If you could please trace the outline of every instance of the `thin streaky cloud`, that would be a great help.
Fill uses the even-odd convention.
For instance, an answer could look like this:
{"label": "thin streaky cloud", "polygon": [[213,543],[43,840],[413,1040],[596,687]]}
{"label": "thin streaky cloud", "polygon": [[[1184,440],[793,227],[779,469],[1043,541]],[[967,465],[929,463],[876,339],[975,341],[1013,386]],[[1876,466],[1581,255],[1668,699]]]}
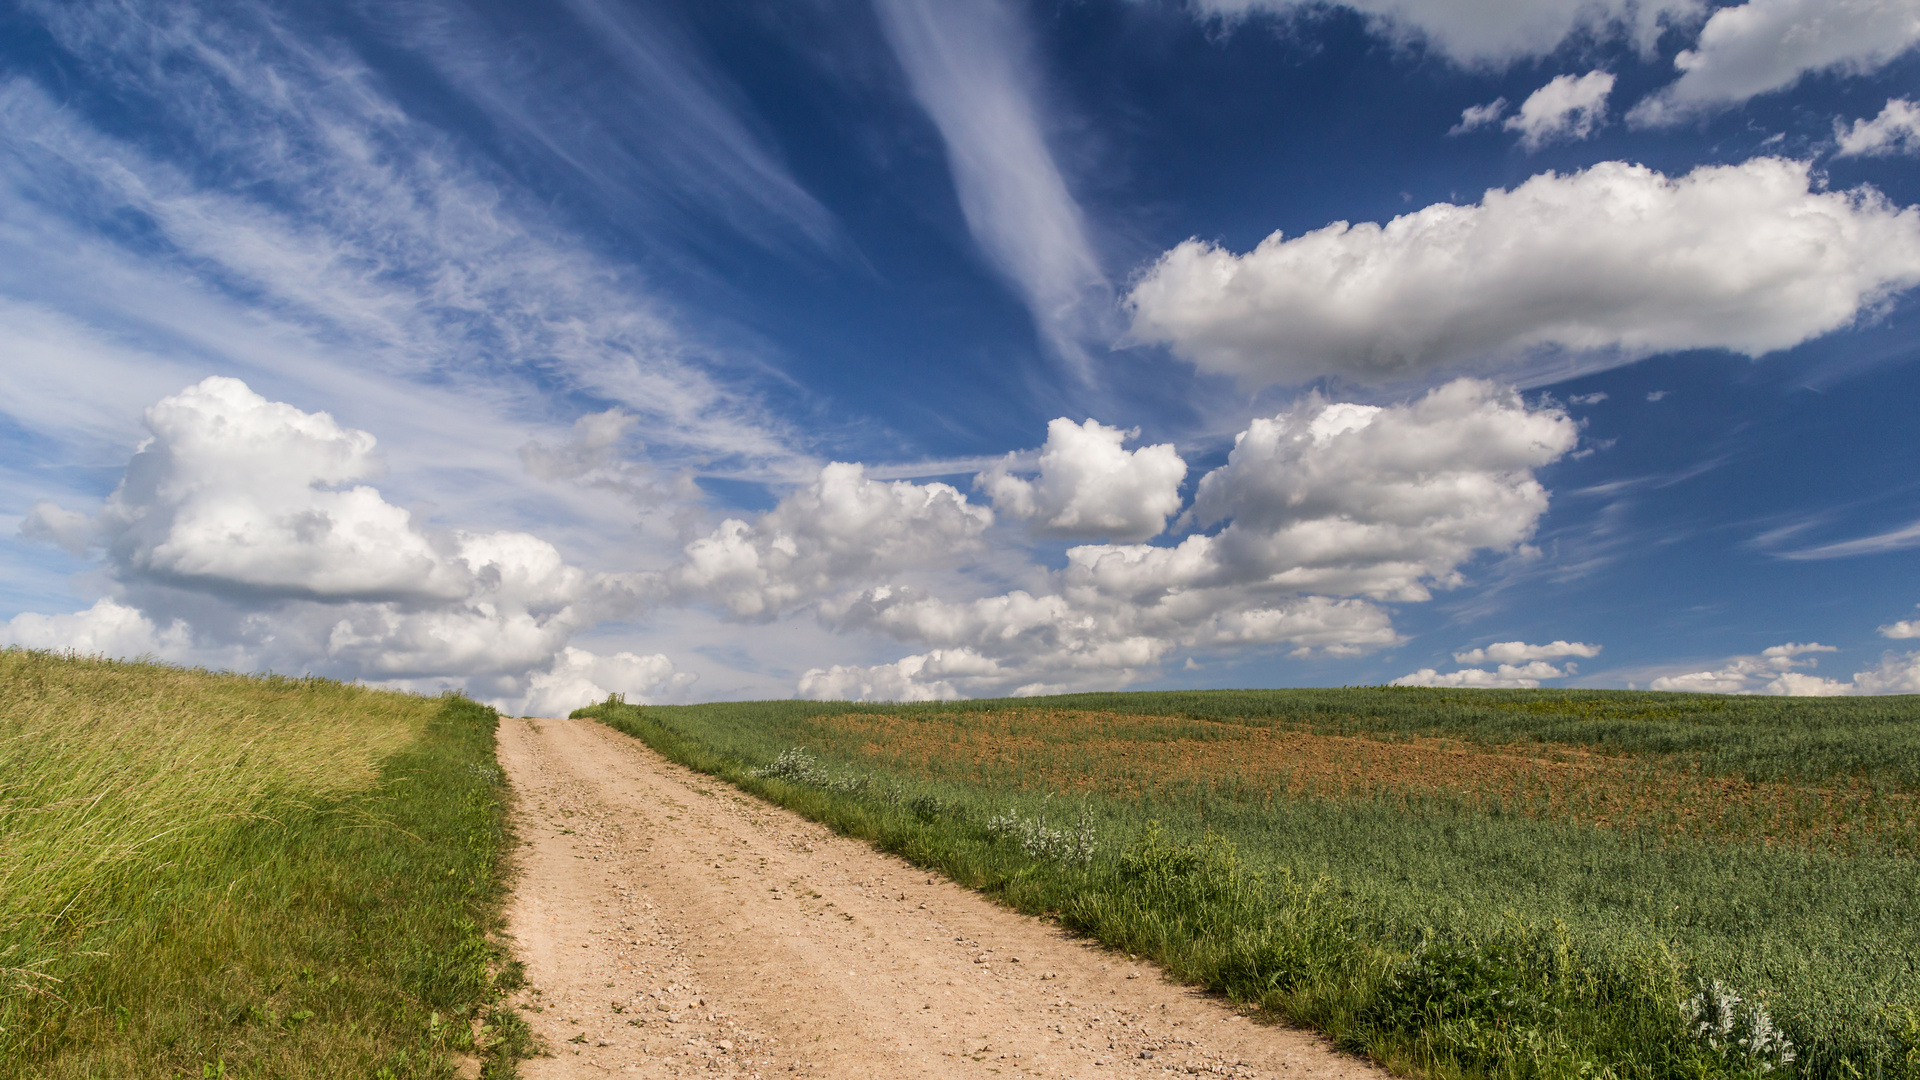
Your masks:
{"label": "thin streaky cloud", "polygon": [[[187,119],[202,147],[238,141],[237,126],[268,134],[244,158],[243,181],[227,190],[201,188],[175,168],[96,130],[25,80],[0,86],[0,126],[10,150],[0,162],[10,229],[34,274],[12,284],[28,296],[140,336],[196,343],[201,355],[261,350],[263,318],[293,335],[351,350],[359,364],[411,379],[434,379],[450,369],[523,387],[529,380],[623,403],[646,416],[655,445],[704,458],[775,461],[794,455],[781,424],[755,412],[753,397],[718,382],[635,276],[564,240],[532,209],[514,204],[427,133],[415,129],[336,58],[308,67],[301,54],[229,56],[221,40],[181,39],[173,48],[212,61],[130,71],[160,81],[143,87],[158,100],[207,97],[208,83],[235,80],[241,64],[272,66],[241,81],[297,88],[297,92],[254,94],[223,117],[197,109]],[[164,249],[130,248],[88,233],[87,222],[118,215],[148,222]],[[180,293],[182,277],[200,281],[188,310],[234,304],[252,310],[245,317],[188,318],[162,296]],[[355,151],[379,142],[420,144],[419,152],[377,154]],[[207,338],[220,327],[237,332],[232,347],[213,347]],[[285,145],[327,146],[325,155],[295,155],[273,149]],[[246,189],[269,186],[282,194],[271,204]],[[100,289],[118,277],[147,287]]]}
{"label": "thin streaky cloud", "polygon": [[1879,554],[1920,547],[1920,520],[1902,528],[1870,536],[1787,552],[1779,553],[1779,557],[1794,560],[1819,560]]}
{"label": "thin streaky cloud", "polygon": [[[419,11],[406,21],[408,44],[483,112],[510,141],[545,155],[586,182],[609,217],[637,219],[650,232],[672,231],[686,242],[698,242],[683,211],[690,208],[711,215],[765,248],[837,251],[846,245],[834,216],[792,176],[775,148],[753,128],[743,96],[701,59],[699,50],[642,6],[609,4],[601,0],[566,0],[565,8],[579,24],[589,57],[570,56],[548,60],[519,46],[513,30],[488,26],[467,4],[451,3]],[[562,80],[572,85],[567,95],[542,94],[540,88]]]}
{"label": "thin streaky cloud", "polygon": [[[873,479],[893,480],[956,477],[978,473],[994,466],[1008,464],[1009,455],[986,455],[969,457],[891,464],[868,465],[866,475]],[[1018,467],[1030,467],[1037,458],[1036,451],[1012,454],[1014,464]]]}
{"label": "thin streaky cloud", "polygon": [[1068,188],[1043,132],[1029,46],[1016,14],[998,0],[957,3],[934,0],[874,0],[882,24],[917,98],[942,135],[962,210],[975,239],[994,264],[1020,290],[1045,341],[1063,356],[1085,365],[1082,341],[1111,304],[1111,290],[1089,239],[1084,214]]}

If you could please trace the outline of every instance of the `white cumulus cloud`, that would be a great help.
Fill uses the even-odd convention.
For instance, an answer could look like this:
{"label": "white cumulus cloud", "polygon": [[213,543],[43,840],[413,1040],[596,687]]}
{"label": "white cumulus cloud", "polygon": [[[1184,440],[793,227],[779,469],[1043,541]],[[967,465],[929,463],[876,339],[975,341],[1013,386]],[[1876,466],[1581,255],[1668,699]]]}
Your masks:
{"label": "white cumulus cloud", "polygon": [[1301,381],[1331,375],[1386,381],[1431,370],[1568,354],[1606,365],[1665,350],[1720,347],[1755,357],[1855,323],[1891,295],[1920,282],[1920,209],[1895,207],[1874,190],[1816,191],[1806,162],[1761,157],[1735,166],[1704,166],[1675,179],[1642,166],[1610,161],[1573,174],[1542,173],[1512,190],[1491,189],[1477,206],[1438,204],[1380,224],[1339,222],[1290,240],[1277,231],[1244,256],[1192,239],[1165,253],[1128,296],[1135,339],[1165,343],[1201,368],[1254,382]]}
{"label": "white cumulus cloud", "polygon": [[641,704],[680,694],[695,681],[696,675],[677,671],[672,661],[662,654],[642,656],[625,651],[603,656],[569,645],[555,655],[549,668],[529,676],[525,695],[508,708],[521,715],[562,716],[577,708],[606,699],[610,694],[620,694],[632,703]]}
{"label": "white cumulus cloud", "polygon": [[1601,646],[1560,640],[1537,646],[1520,641],[1499,642],[1487,646],[1454,653],[1454,659],[1461,664],[1497,664],[1493,669],[1469,667],[1446,673],[1433,668],[1425,668],[1393,680],[1391,685],[1402,686],[1484,688],[1537,688],[1542,680],[1564,678],[1577,672],[1576,664],[1569,662],[1557,667],[1548,661],[1571,657],[1590,658],[1601,653]]}
{"label": "white cumulus cloud", "polygon": [[1836,156],[1880,156],[1900,153],[1920,155],[1920,107],[1908,99],[1895,98],[1889,100],[1880,113],[1873,118],[1857,120],[1849,127],[1835,120]]}
{"label": "white cumulus cloud", "polygon": [[1503,689],[1531,689],[1539,687],[1541,680],[1561,678],[1571,673],[1572,665],[1563,670],[1543,661],[1534,661],[1521,665],[1500,664],[1495,670],[1468,668],[1443,674],[1432,668],[1425,668],[1393,680],[1391,685],[1401,686]]}
{"label": "white cumulus cloud", "polygon": [[1039,477],[1031,481],[1013,474],[1013,457],[976,477],[975,487],[986,492],[1001,515],[1029,520],[1035,533],[1048,536],[1138,541],[1158,535],[1183,504],[1179,489],[1188,468],[1172,444],[1158,444],[1127,451],[1122,444],[1134,434],[1087,419],[1082,425],[1060,417],[1048,423],[1048,438],[1038,458]]}
{"label": "white cumulus cloud", "polygon": [[1813,643],[1789,643],[1764,649],[1758,656],[1735,656],[1714,669],[1657,678],[1649,685],[1652,690],[1739,694],[1760,693],[1787,696],[1830,696],[1852,692],[1848,685],[1811,675],[1796,668],[1817,666],[1817,654],[1838,651],[1834,647]]}
{"label": "white cumulus cloud", "polygon": [[1138,604],[1081,587],[1045,596],[1020,591],[969,601],[946,601],[909,591],[882,587],[859,596],[843,608],[836,624],[841,628],[871,630],[939,647],[891,664],[812,669],[802,677],[800,695],[817,698],[848,696],[885,700],[928,700],[991,694],[1029,695],[1123,686],[1149,674],[1177,649],[1285,644],[1301,657],[1315,651],[1349,657],[1399,642],[1387,612],[1364,600],[1305,597],[1236,598],[1223,589],[1168,595],[1155,604]]}
{"label": "white cumulus cloud", "polygon": [[[1148,572],[1190,575],[1197,581],[1243,582],[1400,600],[1426,600],[1430,583],[1452,584],[1454,569],[1478,549],[1508,550],[1529,537],[1548,496],[1531,472],[1575,448],[1578,426],[1557,407],[1529,407],[1514,392],[1474,380],[1456,380],[1404,405],[1380,407],[1328,402],[1314,394],[1283,415],[1254,421],[1238,438],[1226,464],[1201,479],[1193,512],[1199,523],[1230,522],[1216,537],[1195,536],[1165,555],[1110,554],[1086,561],[1090,574],[1125,578]],[[1209,570],[1187,569],[1186,562],[1204,549]]]}
{"label": "white cumulus cloud", "polygon": [[1683,73],[1674,83],[1642,101],[1629,114],[1628,121],[1645,126],[1676,123],[1708,110],[1737,105],[1757,95],[1789,87],[1809,73],[1865,74],[1877,71],[1920,42],[1920,0],[1751,0],[1747,3],[1717,9],[1702,28],[1694,47],[1677,54],[1674,65]]}
{"label": "white cumulus cloud", "polygon": [[[1522,146],[1530,152],[1554,141],[1586,139],[1605,120],[1607,100],[1616,78],[1605,71],[1594,71],[1580,76],[1565,74],[1558,76],[1529,96],[1516,114],[1505,121],[1504,129],[1520,133]],[[1468,118],[1463,114],[1463,125]]]}
{"label": "white cumulus cloud", "polygon": [[1920,620],[1902,620],[1879,627],[1878,632],[1881,636],[1893,639],[1907,639],[1920,638]]}
{"label": "white cumulus cloud", "polygon": [[895,663],[869,666],[839,665],[806,671],[797,686],[797,696],[815,700],[899,701],[904,702],[957,700],[965,696],[955,685],[953,678],[968,680],[1001,675],[998,663],[963,649],[959,650],[933,650],[926,654],[906,656]]}
{"label": "white cumulus cloud", "polygon": [[145,413],[148,433],[99,513],[89,516],[42,505],[22,525],[28,536],[101,549],[122,595],[72,616],[20,615],[8,627],[18,642],[131,655],[147,652],[184,660],[188,648],[217,651],[228,663],[383,680],[483,681],[504,686],[550,665],[573,633],[599,618],[632,609],[634,599],[619,580],[573,567],[547,540],[522,532],[429,531],[365,482],[380,471],[373,435],[338,424],[331,416],[264,399],[238,380],[215,376],[159,401]]}
{"label": "white cumulus cloud", "polygon": [[1470,106],[1462,111],[1461,121],[1448,130],[1448,135],[1461,135],[1487,127],[1499,122],[1508,104],[1506,97],[1500,97],[1491,102]]}
{"label": "white cumulus cloud", "polygon": [[823,468],[813,483],[788,496],[753,522],[727,518],[714,532],[687,545],[681,562],[666,573],[666,588],[679,599],[714,599],[736,617],[767,617],[898,572],[924,567],[943,567],[986,550],[980,536],[994,522],[993,510],[969,503],[965,494],[946,484],[867,479],[861,464],[833,463]]}
{"label": "white cumulus cloud", "polygon": [[1405,404],[1378,407],[1309,398],[1284,414],[1254,422],[1237,440],[1226,464],[1202,479],[1192,521],[1219,531],[1191,535],[1176,545],[1090,544],[1069,549],[1065,568],[1049,573],[1047,591],[1018,590],[971,600],[947,600],[922,591],[883,585],[823,606],[823,614],[838,628],[876,632],[927,647],[912,663],[816,669],[803,677],[801,691],[808,696],[1021,693],[1124,684],[1144,676],[1179,651],[1281,645],[1299,654],[1357,655],[1401,640],[1377,600],[1418,601],[1461,580],[1460,565],[1479,552],[1511,550],[1529,537],[1548,500],[1532,471],[1565,455],[1577,442],[1577,425],[1557,408],[1528,406],[1515,392],[1462,379]]}
{"label": "white cumulus cloud", "polygon": [[190,631],[184,622],[174,620],[162,631],[138,609],[104,597],[85,610],[70,614],[48,615],[23,612],[0,626],[0,645],[72,652],[116,658],[147,656],[176,661],[186,659],[192,646]]}
{"label": "white cumulus cloud", "polygon": [[1920,693],[1920,652],[1901,655],[1886,654],[1878,668],[1869,671],[1855,672],[1852,683],[1852,692],[1862,694],[1905,694]]}
{"label": "white cumulus cloud", "polygon": [[[374,488],[358,483],[379,473],[373,435],[339,426],[331,416],[264,399],[237,379],[214,377],[158,402],[145,413],[151,437],[137,451],[92,529],[126,572],[185,585],[253,591],[266,596],[348,599],[449,600],[465,593],[465,571],[414,527],[409,512],[385,502]],[[74,530],[71,522],[56,526],[44,510],[29,525],[30,530],[57,535]]]}
{"label": "white cumulus cloud", "polygon": [[1602,646],[1576,642],[1556,640],[1546,645],[1533,645],[1518,641],[1502,642],[1454,654],[1454,659],[1460,663],[1475,664],[1490,662],[1512,664],[1538,660],[1551,660],[1569,657],[1591,658],[1600,654]]}

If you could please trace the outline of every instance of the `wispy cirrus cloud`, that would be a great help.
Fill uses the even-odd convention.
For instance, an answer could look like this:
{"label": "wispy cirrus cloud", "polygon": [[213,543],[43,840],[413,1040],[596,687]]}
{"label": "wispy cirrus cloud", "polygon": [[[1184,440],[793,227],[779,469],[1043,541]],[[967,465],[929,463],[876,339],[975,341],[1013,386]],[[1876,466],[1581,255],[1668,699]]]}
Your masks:
{"label": "wispy cirrus cloud", "polygon": [[797,254],[839,253],[845,243],[834,215],[794,178],[769,136],[757,129],[741,92],[702,58],[700,47],[657,6],[612,3],[607,0],[564,0],[560,6],[571,18],[566,49],[530,47],[520,11],[449,1],[382,10],[375,18],[381,26],[397,27],[404,41],[483,112],[503,138],[570,175],[569,191],[589,190],[609,218],[697,245],[705,242],[699,219],[717,221],[769,249]]}
{"label": "wispy cirrus cloud", "polygon": [[[211,373],[239,377],[263,393],[383,433],[387,499],[436,529],[531,530],[582,562],[619,567],[678,550],[679,534],[705,501],[686,476],[700,467],[777,480],[819,467],[761,393],[773,380],[707,347],[689,315],[657,299],[648,282],[453,134],[410,115],[345,43],[289,31],[271,7],[94,3],[33,7],[71,67],[112,90],[113,109],[138,112],[138,126],[59,98],[26,74],[0,80],[0,348],[9,369],[0,418],[16,450],[0,462],[0,515],[18,520],[37,501],[96,510],[139,440],[142,409]],[[178,659],[221,666],[342,667],[320,601],[293,600],[276,655],[197,645]],[[533,468],[514,451],[531,443],[563,446],[568,423],[617,405],[646,439],[598,449],[589,469]],[[196,595],[151,599],[154,641],[169,645],[173,615],[227,642],[247,639],[229,610]],[[351,637],[379,643],[403,634],[471,636],[477,627],[445,613],[386,625],[384,609],[360,605]],[[75,568],[49,553],[12,560],[0,572],[0,587],[17,596],[51,597]],[[134,642],[142,628],[111,607],[78,622],[33,624],[36,643],[64,625],[77,641]],[[372,676],[465,678],[425,647],[417,664],[356,667]],[[88,601],[101,594],[97,567],[79,588]],[[606,499],[609,480],[646,498]],[[628,651],[622,638],[600,652]]]}
{"label": "wispy cirrus cloud", "polygon": [[1088,235],[1086,222],[1047,143],[1026,33],[1015,12],[1002,0],[950,3],[933,0],[875,0],[876,10],[917,98],[943,136],[961,206],[973,235],[994,265],[1019,289],[1044,339],[1062,356],[1084,361],[1083,339],[1106,313],[1112,293]]}
{"label": "wispy cirrus cloud", "polygon": [[1873,535],[1777,553],[1782,558],[1796,560],[1821,560],[1879,554],[1920,547],[1920,521],[1902,527]]}
{"label": "wispy cirrus cloud", "polygon": [[[201,18],[191,6],[94,5],[40,9],[56,38],[153,112],[158,133],[189,151],[160,159],[126,138],[107,135],[24,79],[0,87],[0,196],[9,207],[0,250],[11,248],[16,273],[0,275],[5,292],[125,344],[241,370],[262,365],[374,375],[439,386],[456,370],[464,397],[495,395],[504,411],[567,393],[624,405],[646,425],[655,457],[683,456],[785,474],[796,455],[788,435],[737,378],[717,379],[697,341],[633,272],[598,255],[443,134],[415,121],[377,90],[374,77],[342,49],[296,38],[265,8],[248,8],[224,21]],[[221,163],[210,180],[180,165],[197,157]]]}

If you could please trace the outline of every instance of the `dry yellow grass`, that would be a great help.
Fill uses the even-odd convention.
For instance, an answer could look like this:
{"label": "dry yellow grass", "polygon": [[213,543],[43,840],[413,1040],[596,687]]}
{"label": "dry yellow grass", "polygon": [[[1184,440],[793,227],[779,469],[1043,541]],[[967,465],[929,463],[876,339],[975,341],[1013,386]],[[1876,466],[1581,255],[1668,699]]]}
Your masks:
{"label": "dry yellow grass", "polygon": [[0,652],[0,998],[27,988],[50,989],[47,967],[59,954],[56,938],[71,942],[123,905],[125,890],[145,888],[154,871],[188,859],[223,827],[291,805],[372,785],[377,763],[417,738],[439,702],[321,680],[256,678],[8,649]]}

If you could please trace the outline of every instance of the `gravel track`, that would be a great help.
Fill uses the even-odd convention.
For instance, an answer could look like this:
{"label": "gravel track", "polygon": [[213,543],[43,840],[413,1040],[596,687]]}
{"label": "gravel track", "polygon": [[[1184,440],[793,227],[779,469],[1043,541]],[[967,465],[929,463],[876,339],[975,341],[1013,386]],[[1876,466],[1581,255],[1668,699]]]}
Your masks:
{"label": "gravel track", "polygon": [[1387,1075],[1306,1032],[1251,1023],[1218,999],[1163,980],[1156,969],[1093,945],[663,758],[644,744],[593,721],[504,719],[499,732],[500,760],[515,789],[521,866],[508,923],[530,981],[517,1000],[551,1054],[522,1064],[527,1080],[580,1077],[1159,1077],[1188,1075],[1333,1080],[1377,1080]]}

